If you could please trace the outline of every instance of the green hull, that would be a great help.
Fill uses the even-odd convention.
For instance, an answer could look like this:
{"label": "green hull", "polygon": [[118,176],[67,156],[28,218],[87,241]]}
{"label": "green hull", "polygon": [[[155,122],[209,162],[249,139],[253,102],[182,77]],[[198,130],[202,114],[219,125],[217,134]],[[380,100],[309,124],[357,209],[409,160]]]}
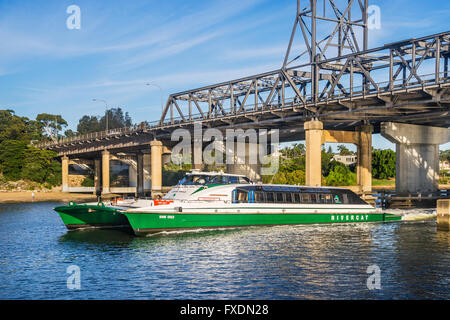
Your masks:
{"label": "green hull", "polygon": [[194,214],[176,213],[172,214],[150,213],[134,213],[124,212],[135,234],[142,235],[164,231],[189,229],[208,228],[240,227],[245,226],[284,225],[297,224],[339,223],[360,222],[373,222],[396,221],[401,220],[401,216],[379,213],[361,213],[357,214],[353,213],[343,214],[215,214]]}
{"label": "green hull", "polygon": [[104,228],[129,228],[129,224],[125,216],[122,215],[120,210],[113,208],[104,206],[103,204],[91,205],[77,205],[72,203],[68,205],[57,207],[54,209],[60,216],[63,222],[68,229],[75,229],[91,227]]}

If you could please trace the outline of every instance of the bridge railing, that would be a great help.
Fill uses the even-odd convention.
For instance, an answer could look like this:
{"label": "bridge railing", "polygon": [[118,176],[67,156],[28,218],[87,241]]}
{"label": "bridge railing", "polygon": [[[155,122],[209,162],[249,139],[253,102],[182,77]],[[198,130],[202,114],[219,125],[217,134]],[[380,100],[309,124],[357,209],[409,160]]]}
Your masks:
{"label": "bridge railing", "polygon": [[127,135],[132,134],[143,131],[150,127],[151,128],[159,125],[159,121],[156,121],[145,124],[147,125],[136,125],[128,127],[118,128],[111,129],[103,131],[84,134],[73,136],[75,137],[60,138],[56,141],[36,142],[32,144],[39,148],[43,148],[63,144],[73,144],[81,142],[89,141],[106,139],[110,137]]}

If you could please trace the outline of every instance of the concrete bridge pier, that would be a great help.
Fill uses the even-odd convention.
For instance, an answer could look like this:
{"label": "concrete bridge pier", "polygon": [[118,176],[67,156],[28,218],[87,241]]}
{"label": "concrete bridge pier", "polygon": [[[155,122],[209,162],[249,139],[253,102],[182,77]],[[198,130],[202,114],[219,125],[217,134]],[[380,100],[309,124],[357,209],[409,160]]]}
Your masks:
{"label": "concrete bridge pier", "polygon": [[355,138],[357,146],[357,165],[356,169],[357,175],[357,184],[359,187],[361,193],[370,193],[372,190],[372,138],[373,126],[369,125],[364,125],[355,129],[357,133]]}
{"label": "concrete bridge pier", "polygon": [[203,145],[202,147],[203,142],[201,136],[200,138],[194,137],[191,147],[192,155],[191,162],[192,160],[192,169],[199,170],[201,171],[203,167],[203,161],[202,157],[203,151]]}
{"label": "concrete bridge pier", "polygon": [[151,150],[151,194],[154,199],[162,196],[162,165],[163,145],[161,141],[154,140],[150,142]]}
{"label": "concrete bridge pier", "polygon": [[69,192],[69,157],[67,157],[66,155],[62,157],[62,192]]}
{"label": "concrete bridge pier", "polygon": [[136,197],[139,197],[144,195],[144,155],[142,152],[138,152],[136,156],[136,162],[137,166],[136,171],[137,171],[136,175],[137,179],[136,190]]}
{"label": "concrete bridge pier", "polygon": [[102,172],[101,161],[100,159],[95,159],[94,162],[94,187],[95,189],[94,194],[97,195],[101,195],[102,188],[101,183],[101,176]]}
{"label": "concrete bridge pier", "polygon": [[323,143],[323,122],[314,120],[313,121],[305,122],[304,124],[306,148],[306,163],[305,182],[307,186],[312,186],[314,187],[321,186],[321,180],[322,176],[321,171],[321,147]]}
{"label": "concrete bridge pier", "polygon": [[110,152],[106,150],[105,149],[102,153],[102,195],[105,195],[110,194]]}
{"label": "concrete bridge pier", "polygon": [[438,127],[416,125],[400,123],[387,122],[381,124],[381,133],[383,137],[396,144],[396,190],[397,194],[423,193],[431,193],[439,191],[439,145],[450,141],[450,130],[446,128]]}
{"label": "concrete bridge pier", "polygon": [[322,145],[325,143],[350,143],[357,145],[357,184],[361,193],[368,193],[372,191],[372,138],[373,126],[369,125],[358,126],[355,131],[323,130],[323,123],[314,119],[313,121],[305,122],[304,126],[306,142],[306,166],[305,171],[306,185],[314,187],[321,186],[322,173],[321,160]]}

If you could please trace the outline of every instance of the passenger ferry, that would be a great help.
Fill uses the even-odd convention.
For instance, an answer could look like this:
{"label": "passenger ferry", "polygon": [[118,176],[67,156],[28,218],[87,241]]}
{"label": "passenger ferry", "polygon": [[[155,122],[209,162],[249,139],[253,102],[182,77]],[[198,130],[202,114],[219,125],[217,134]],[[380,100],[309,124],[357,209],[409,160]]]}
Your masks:
{"label": "passenger ferry", "polygon": [[195,171],[186,175],[162,200],[149,202],[147,206],[130,208],[119,213],[127,219],[136,236],[166,231],[205,228],[221,228],[251,226],[284,225],[325,223],[350,223],[394,221],[401,220],[401,216],[384,213],[368,204],[350,190],[340,188],[320,187],[314,188],[302,186],[284,185],[265,185],[252,183],[249,179],[243,176],[220,173],[207,173]]}

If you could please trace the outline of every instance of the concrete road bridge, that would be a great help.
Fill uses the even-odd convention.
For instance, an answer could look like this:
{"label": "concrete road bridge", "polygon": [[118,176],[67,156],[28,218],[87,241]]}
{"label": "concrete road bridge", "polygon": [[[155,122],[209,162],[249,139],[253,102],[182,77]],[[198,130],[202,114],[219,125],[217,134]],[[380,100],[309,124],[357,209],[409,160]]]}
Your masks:
{"label": "concrete road bridge", "polygon": [[[37,147],[55,150],[62,157],[63,177],[63,189],[69,192],[69,161],[92,161],[95,172],[95,192],[110,193],[110,162],[113,157],[128,157],[135,167],[134,184],[121,191],[141,194],[147,192],[157,195],[162,191],[162,166],[177,141],[170,139],[176,129],[188,129],[194,140],[194,128],[199,126],[204,129],[213,128],[225,133],[227,129],[278,129],[280,142],[306,140],[306,185],[317,186],[321,184],[321,147],[323,143],[353,143],[358,147],[357,180],[361,192],[371,192],[371,162],[372,134],[379,133],[396,145],[397,163],[396,189],[398,193],[432,193],[438,190],[438,163],[439,145],[450,141],[450,82],[448,64],[450,53],[450,31],[399,41],[375,48],[368,49],[368,0],[350,0],[338,6],[333,0],[325,0],[319,9],[317,0],[309,0],[303,8],[298,0],[294,24],[284,60],[280,69],[182,92],[170,94],[159,121],[126,128],[121,128],[61,139],[57,142],[41,143]],[[227,167],[230,172],[249,174],[256,180],[260,178],[258,166],[232,165]],[[198,160],[206,142],[193,143],[192,158],[196,168],[202,167]],[[299,38],[307,49],[303,52],[292,52]],[[144,171],[151,180],[151,187],[147,180]]]}

